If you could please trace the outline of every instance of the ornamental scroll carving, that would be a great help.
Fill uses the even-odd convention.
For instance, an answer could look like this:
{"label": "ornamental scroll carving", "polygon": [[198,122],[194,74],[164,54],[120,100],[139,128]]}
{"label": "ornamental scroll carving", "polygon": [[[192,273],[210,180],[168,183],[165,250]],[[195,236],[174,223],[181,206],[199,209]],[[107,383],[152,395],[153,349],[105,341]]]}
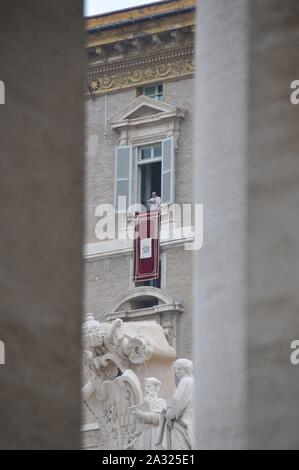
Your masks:
{"label": "ornamental scroll carving", "polygon": [[188,50],[175,51],[153,56],[112,65],[95,66],[89,70],[88,77],[88,86],[91,92],[95,94],[99,94],[139,85],[150,82],[161,81],[176,78],[188,76],[194,73],[195,67],[193,56],[193,49],[186,49]]}
{"label": "ornamental scroll carving", "polygon": [[143,363],[150,358],[152,351],[149,341],[141,335],[131,336],[124,332],[122,320],[117,319],[111,323],[100,323],[94,319],[93,315],[89,314],[83,326],[83,363],[84,385],[82,390],[83,400],[89,411],[98,424],[98,437],[97,448],[122,449],[130,448],[135,430],[134,420],[127,412],[128,408],[139,403],[142,398],[142,391],[138,377],[130,368],[132,364],[138,364]]}
{"label": "ornamental scroll carving", "polygon": [[[82,398],[91,420],[87,425],[87,431],[83,437],[83,447],[101,449],[129,449],[134,445],[136,433],[136,421],[129,409],[143,402],[143,394],[141,384],[148,373],[157,371],[157,362],[161,364],[159,372],[165,379],[165,383],[169,388],[169,394],[165,388],[163,394],[170,396],[174,387],[174,381],[167,379],[168,368],[175,356],[174,350],[168,345],[162,328],[154,322],[136,322],[124,323],[119,318],[110,323],[101,323],[95,320],[93,314],[88,314],[83,327],[83,379]],[[161,345],[158,350],[157,344]]]}

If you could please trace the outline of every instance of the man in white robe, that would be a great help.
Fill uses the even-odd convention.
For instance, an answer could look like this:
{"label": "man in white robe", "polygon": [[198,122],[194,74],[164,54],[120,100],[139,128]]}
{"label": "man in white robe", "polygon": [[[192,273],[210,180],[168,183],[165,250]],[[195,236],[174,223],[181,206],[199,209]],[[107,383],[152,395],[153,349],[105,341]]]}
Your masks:
{"label": "man in white robe", "polygon": [[150,212],[151,211],[155,211],[160,210],[161,206],[161,199],[157,194],[156,192],[153,192],[151,197],[148,202]]}

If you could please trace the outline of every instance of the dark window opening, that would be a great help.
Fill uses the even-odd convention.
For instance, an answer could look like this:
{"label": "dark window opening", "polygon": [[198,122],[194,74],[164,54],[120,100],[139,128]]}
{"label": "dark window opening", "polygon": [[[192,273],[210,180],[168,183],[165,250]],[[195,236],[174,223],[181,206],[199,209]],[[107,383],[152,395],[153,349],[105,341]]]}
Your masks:
{"label": "dark window opening", "polygon": [[143,206],[148,210],[148,202],[153,192],[156,192],[157,196],[161,197],[161,162],[153,162],[153,163],[142,165],[140,165],[140,201]]}

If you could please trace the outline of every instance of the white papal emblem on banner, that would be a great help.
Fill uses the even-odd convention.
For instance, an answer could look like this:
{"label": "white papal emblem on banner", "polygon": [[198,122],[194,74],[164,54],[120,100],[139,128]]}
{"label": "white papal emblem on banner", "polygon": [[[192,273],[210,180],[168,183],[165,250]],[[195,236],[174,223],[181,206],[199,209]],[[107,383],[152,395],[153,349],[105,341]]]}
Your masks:
{"label": "white papal emblem on banner", "polygon": [[147,238],[145,239],[141,239],[140,242],[140,259],[144,259],[151,258],[152,256],[152,240],[151,238]]}

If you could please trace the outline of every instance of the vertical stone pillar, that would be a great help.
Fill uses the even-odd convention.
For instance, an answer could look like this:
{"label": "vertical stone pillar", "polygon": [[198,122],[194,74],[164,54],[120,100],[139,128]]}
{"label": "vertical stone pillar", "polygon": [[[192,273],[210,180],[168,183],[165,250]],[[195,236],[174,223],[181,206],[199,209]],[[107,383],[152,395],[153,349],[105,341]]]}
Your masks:
{"label": "vertical stone pillar", "polygon": [[[298,208],[299,192],[299,170],[298,107],[290,103],[290,82],[299,78],[298,59],[298,36],[299,14],[298,2],[273,0],[264,1],[214,0],[201,0],[198,4],[198,25],[197,46],[198,50],[197,99],[198,114],[196,127],[197,149],[196,153],[198,201],[204,203],[204,246],[196,262],[195,271],[197,294],[194,308],[195,324],[196,406],[197,444],[199,448],[235,448],[244,447],[270,449],[299,447],[299,406],[299,368],[290,364],[290,342],[299,338],[299,272],[298,268],[299,228]],[[248,412],[248,427],[246,423],[246,408]],[[247,36],[247,24],[251,26]]]}
{"label": "vertical stone pillar", "polygon": [[81,252],[82,231],[83,77],[84,72],[83,9],[81,0],[45,1],[29,0],[25,2],[2,2],[0,19],[0,78],[5,84],[5,105],[0,105],[0,198],[1,204],[0,261],[0,339],[5,343],[6,363],[0,367],[0,448],[5,449],[62,449],[79,448],[80,414],[80,340],[82,273]]}
{"label": "vertical stone pillar", "polygon": [[250,38],[250,109],[249,157],[248,242],[249,302],[248,317],[249,337],[249,399],[250,447],[255,448],[299,448],[299,367],[290,363],[290,342],[299,338],[299,122],[299,105],[295,106],[290,103],[290,83],[299,78],[299,4],[295,1],[270,0],[263,2],[254,0],[250,2],[251,31]]}
{"label": "vertical stone pillar", "polygon": [[196,256],[195,263],[194,350],[196,385],[196,447],[202,449],[246,447],[246,301],[245,296],[246,244],[246,186],[247,182],[246,165],[247,137],[247,39],[248,17],[246,0],[200,0],[197,6],[197,105],[195,166],[196,170],[195,187],[198,202],[204,204],[204,246]]}

